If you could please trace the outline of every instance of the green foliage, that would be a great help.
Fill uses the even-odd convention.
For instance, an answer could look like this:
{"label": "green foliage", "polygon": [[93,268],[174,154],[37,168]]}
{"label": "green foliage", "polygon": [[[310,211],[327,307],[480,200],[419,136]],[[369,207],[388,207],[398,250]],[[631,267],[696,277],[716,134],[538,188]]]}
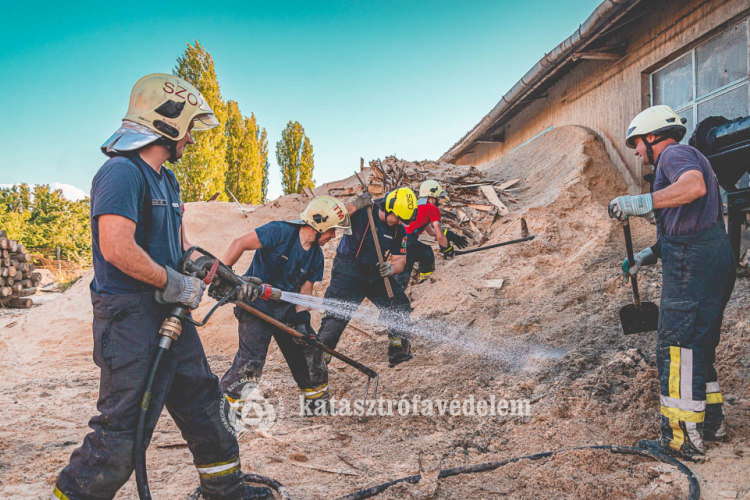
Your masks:
{"label": "green foliage", "polygon": [[[174,165],[174,170],[182,189],[183,201],[195,201],[206,200],[216,192],[221,193],[219,200],[228,200],[225,190],[225,176],[227,169],[227,138],[224,128],[220,126],[206,131],[197,131],[193,133],[195,144],[188,147],[181,160]],[[227,123],[227,107],[222,98],[212,58],[206,49],[196,40],[194,45],[188,45],[182,57],[178,58],[173,74],[185,79],[192,84],[201,92],[220,123]]]}
{"label": "green foliage", "polygon": [[72,202],[64,198],[61,190],[51,190],[48,185],[37,185],[31,190],[26,184],[0,190],[0,229],[6,230],[9,238],[22,242],[26,247],[51,252],[59,245],[64,259],[74,261],[86,267],[90,265],[91,257],[90,204],[89,197],[79,201]]}
{"label": "green foliage", "polygon": [[247,203],[260,204],[266,201],[268,178],[268,144],[266,131],[258,126],[255,116],[243,117],[236,101],[227,101],[227,119],[225,127],[227,138],[227,161],[226,186],[241,203]]}
{"label": "green foliage", "polygon": [[303,193],[303,187],[314,188],[313,171],[314,167],[313,148],[309,139],[300,123],[290,121],[282,132],[281,140],[276,143],[276,154],[278,163],[280,167],[284,194]]}

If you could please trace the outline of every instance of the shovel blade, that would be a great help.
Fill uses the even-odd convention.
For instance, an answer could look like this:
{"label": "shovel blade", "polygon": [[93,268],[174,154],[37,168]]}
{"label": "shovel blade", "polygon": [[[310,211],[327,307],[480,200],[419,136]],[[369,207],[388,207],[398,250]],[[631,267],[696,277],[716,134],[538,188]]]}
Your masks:
{"label": "shovel blade", "polygon": [[621,308],[619,313],[623,330],[625,335],[654,331],[658,329],[659,311],[658,306],[651,302],[641,302],[639,309],[635,304],[629,304]]}

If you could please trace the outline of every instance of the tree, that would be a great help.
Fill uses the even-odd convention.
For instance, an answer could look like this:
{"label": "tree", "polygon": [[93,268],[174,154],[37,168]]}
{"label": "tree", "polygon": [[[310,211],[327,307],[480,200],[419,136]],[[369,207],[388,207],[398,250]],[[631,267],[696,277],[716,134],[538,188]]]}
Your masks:
{"label": "tree", "polygon": [[303,193],[303,187],[314,188],[313,171],[314,167],[313,148],[309,139],[300,123],[290,121],[282,132],[281,140],[276,143],[276,155],[281,173],[284,194]]}
{"label": "tree", "polygon": [[[205,200],[218,191],[221,195],[219,199],[228,200],[225,190],[225,178],[227,167],[227,138],[224,128],[220,126],[206,131],[197,131],[193,133],[195,144],[188,147],[181,160],[174,165],[175,174],[181,185],[183,201],[194,201]],[[206,100],[220,123],[224,124],[227,119],[227,110],[222,98],[212,58],[209,52],[196,40],[194,45],[188,45],[182,57],[178,58],[173,74],[185,79],[196,87]]]}
{"label": "tree", "polygon": [[265,202],[268,182],[268,144],[266,131],[258,126],[255,116],[243,117],[236,101],[227,101],[227,120],[225,129],[227,137],[227,161],[226,186],[241,203],[248,203],[259,204]]}
{"label": "tree", "polygon": [[91,207],[88,199],[72,202],[64,198],[61,190],[51,190],[48,185],[36,185],[32,190],[26,184],[10,188],[0,189],[0,228],[5,229],[9,237],[20,241],[28,247],[44,251],[53,251],[58,245],[66,259],[75,261],[84,265],[89,265],[91,258],[91,238],[89,212]]}

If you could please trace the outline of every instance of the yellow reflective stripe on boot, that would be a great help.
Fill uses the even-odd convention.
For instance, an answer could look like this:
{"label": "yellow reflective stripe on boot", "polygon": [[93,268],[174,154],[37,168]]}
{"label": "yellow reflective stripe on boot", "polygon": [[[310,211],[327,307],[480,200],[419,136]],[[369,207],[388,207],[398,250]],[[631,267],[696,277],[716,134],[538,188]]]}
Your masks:
{"label": "yellow reflective stripe on boot", "polygon": [[389,346],[400,347],[402,346],[402,339],[397,337],[392,337],[388,336],[389,342]]}
{"label": "yellow reflective stripe on boot", "polygon": [[332,359],[332,355],[328,353],[325,353],[324,356],[324,362],[329,365]]}
{"label": "yellow reflective stripe on boot", "polygon": [[420,271],[419,276],[419,281],[424,281],[430,278],[433,273],[433,271],[429,271],[431,272],[421,273]]}
{"label": "yellow reflective stripe on boot", "polygon": [[323,396],[327,393],[328,389],[328,384],[327,383],[315,388],[308,388],[301,391],[305,399],[317,399]]}
{"label": "yellow reflective stripe on boot", "polygon": [[703,422],[705,418],[705,412],[703,411],[697,412],[682,410],[665,406],[661,406],[661,414],[669,419],[676,419],[681,421],[699,423]]}
{"label": "yellow reflective stripe on boot", "polygon": [[236,410],[241,412],[245,402],[245,400],[240,398],[233,398],[225,394],[225,398],[229,404],[231,410]]}
{"label": "yellow reflective stripe on boot", "polygon": [[234,473],[240,469],[240,458],[238,457],[225,462],[220,462],[200,465],[196,464],[196,468],[201,478],[211,478],[218,477]]}
{"label": "yellow reflective stripe on boot", "polygon": [[69,500],[69,499],[65,494],[60,491],[58,487],[55,487],[52,494],[50,498],[50,500]]}
{"label": "yellow reflective stripe on boot", "polygon": [[673,436],[672,440],[670,442],[669,446],[678,452],[680,450],[684,442],[684,433],[681,427],[678,419],[670,419],[669,421]]}

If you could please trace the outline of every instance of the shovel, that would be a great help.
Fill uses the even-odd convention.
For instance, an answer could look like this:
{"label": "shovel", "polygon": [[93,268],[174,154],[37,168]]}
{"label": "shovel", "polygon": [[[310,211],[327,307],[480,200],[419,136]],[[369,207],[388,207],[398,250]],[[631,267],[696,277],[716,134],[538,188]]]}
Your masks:
{"label": "shovel", "polygon": [[[626,305],[620,309],[619,313],[623,330],[625,335],[654,331],[658,329],[659,311],[658,306],[651,302],[641,302],[638,289],[636,275],[630,277],[632,286],[634,299],[634,303]],[[635,263],[629,221],[626,219],[623,224],[623,230],[626,244],[628,260],[628,267],[631,268]]]}

